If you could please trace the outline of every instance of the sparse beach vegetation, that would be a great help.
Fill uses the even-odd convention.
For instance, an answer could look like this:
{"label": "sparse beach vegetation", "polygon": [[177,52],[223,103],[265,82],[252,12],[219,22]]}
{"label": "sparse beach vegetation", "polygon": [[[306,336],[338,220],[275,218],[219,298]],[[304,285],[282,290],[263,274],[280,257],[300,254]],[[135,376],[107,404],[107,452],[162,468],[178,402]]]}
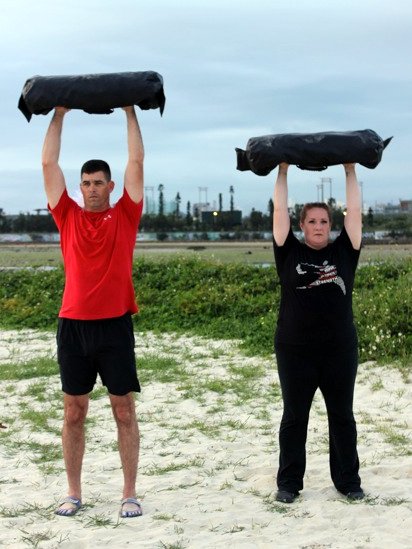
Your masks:
{"label": "sparse beach vegetation", "polygon": [[[280,296],[278,280],[273,264],[263,267],[240,262],[223,263],[212,258],[190,257],[169,253],[167,260],[140,257],[134,264],[133,273],[140,311],[134,318],[136,330],[143,331],[186,333],[212,338],[240,340],[243,351],[257,355],[270,355],[273,351],[273,336]],[[412,285],[412,257],[401,255],[402,259],[377,260],[362,265],[358,270],[353,298],[355,319],[358,330],[360,361],[371,360],[395,364],[409,372],[411,365],[412,331],[412,303],[410,289]],[[61,266],[53,270],[0,269],[0,326],[4,328],[19,328],[54,329],[64,283],[64,274]]]}

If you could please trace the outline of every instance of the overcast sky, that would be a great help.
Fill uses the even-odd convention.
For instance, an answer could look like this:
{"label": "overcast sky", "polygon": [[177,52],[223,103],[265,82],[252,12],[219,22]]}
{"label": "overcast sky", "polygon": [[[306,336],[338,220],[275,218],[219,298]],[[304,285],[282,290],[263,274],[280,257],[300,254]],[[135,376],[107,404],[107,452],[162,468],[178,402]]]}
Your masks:
{"label": "overcast sky", "polygon": [[[146,148],[145,185],[155,189],[163,183],[166,201],[172,201],[179,190],[183,207],[199,200],[199,187],[206,187],[209,203],[218,202],[218,193],[223,193],[223,209],[229,208],[229,186],[235,189],[235,206],[248,214],[252,207],[265,211],[272,192],[275,171],[264,177],[236,170],[235,147],[245,148],[248,138],[260,135],[293,132],[344,131],[372,128],[384,139],[394,135],[377,169],[357,168],[362,183],[366,205],[412,198],[412,170],[410,164],[412,137],[412,4],[409,0],[207,0],[141,0],[2,0],[0,6],[0,43],[1,59],[0,207],[10,214],[45,207],[40,161],[42,142],[52,114],[34,116],[29,124],[16,106],[26,79],[34,75],[58,75],[153,70],[163,75],[166,105],[162,118],[157,110],[137,111]],[[77,193],[80,165],[89,158],[103,158],[111,164],[117,187],[112,199],[119,198],[126,159],[125,115],[120,109],[109,115],[89,115],[81,111],[72,111],[66,116],[60,160],[71,195]],[[290,168],[290,198],[297,202],[316,200],[321,177],[332,177],[333,197],[344,201],[343,168],[339,166],[320,173]]]}

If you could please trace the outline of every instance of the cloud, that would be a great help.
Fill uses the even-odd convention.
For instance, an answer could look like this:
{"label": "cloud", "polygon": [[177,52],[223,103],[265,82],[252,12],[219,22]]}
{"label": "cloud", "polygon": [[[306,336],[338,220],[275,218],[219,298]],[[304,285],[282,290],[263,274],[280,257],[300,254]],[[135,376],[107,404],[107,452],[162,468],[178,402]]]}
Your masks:
{"label": "cloud", "polygon": [[[236,186],[236,196],[245,212],[252,207],[265,208],[271,193],[273,174],[263,179],[236,171],[234,147],[245,147],[248,137],[270,133],[361,129],[369,127],[384,137],[395,136],[378,169],[361,173],[372,200],[393,200],[410,197],[410,168],[406,165],[412,140],[410,98],[412,94],[411,38],[412,4],[406,0],[381,0],[378,8],[375,0],[331,2],[327,0],[237,0],[212,0],[202,4],[181,0],[178,4],[165,0],[138,1],[128,0],[72,0],[69,10],[63,1],[39,0],[34,4],[16,0],[3,0],[0,22],[0,46],[2,51],[0,88],[2,132],[0,136],[0,206],[11,212],[37,207],[43,201],[40,164],[41,147],[50,117],[37,116],[28,124],[16,106],[24,81],[35,74],[72,74],[154,69],[163,75],[167,100],[163,119],[154,111],[138,112],[146,148],[146,177],[148,185],[165,184],[166,192],[174,196],[178,190],[184,200],[196,200],[197,186],[206,186],[216,195],[231,184]],[[98,156],[109,160],[120,186],[126,156],[124,117],[122,111],[106,116],[92,116],[72,111],[65,122],[61,158],[67,179],[76,182],[78,168],[84,159]],[[302,201],[315,198],[317,176],[295,170],[291,174],[294,194]],[[3,183],[14,172],[23,187],[13,187]],[[337,168],[329,171],[340,182],[341,172]],[[344,189],[336,183],[336,189],[343,197]],[[37,195],[29,175],[36,180]]]}

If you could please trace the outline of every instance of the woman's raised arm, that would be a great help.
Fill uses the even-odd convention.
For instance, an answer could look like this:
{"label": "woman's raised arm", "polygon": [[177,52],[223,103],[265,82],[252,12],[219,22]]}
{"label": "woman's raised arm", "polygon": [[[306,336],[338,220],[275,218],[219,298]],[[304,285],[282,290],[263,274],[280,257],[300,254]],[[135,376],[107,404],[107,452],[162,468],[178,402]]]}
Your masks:
{"label": "woman's raised arm", "polygon": [[288,208],[288,198],[287,175],[289,165],[286,163],[279,164],[278,173],[274,189],[274,201],[273,224],[273,234],[275,242],[278,246],[282,246],[286,239],[290,229],[290,220]]}

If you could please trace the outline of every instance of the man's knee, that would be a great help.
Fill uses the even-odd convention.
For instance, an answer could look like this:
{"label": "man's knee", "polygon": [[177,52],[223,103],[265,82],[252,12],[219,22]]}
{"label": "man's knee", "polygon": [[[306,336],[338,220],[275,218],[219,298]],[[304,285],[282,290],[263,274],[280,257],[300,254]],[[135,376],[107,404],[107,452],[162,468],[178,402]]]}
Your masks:
{"label": "man's knee", "polygon": [[111,396],[111,400],[112,404],[113,414],[118,425],[129,426],[133,424],[136,420],[134,401],[133,396],[129,394],[122,397],[115,397]]}
{"label": "man's knee", "polygon": [[83,396],[77,397],[69,395],[65,395],[64,412],[64,420],[67,425],[72,426],[82,425],[84,422],[87,414],[88,406],[88,398],[84,398]]}

